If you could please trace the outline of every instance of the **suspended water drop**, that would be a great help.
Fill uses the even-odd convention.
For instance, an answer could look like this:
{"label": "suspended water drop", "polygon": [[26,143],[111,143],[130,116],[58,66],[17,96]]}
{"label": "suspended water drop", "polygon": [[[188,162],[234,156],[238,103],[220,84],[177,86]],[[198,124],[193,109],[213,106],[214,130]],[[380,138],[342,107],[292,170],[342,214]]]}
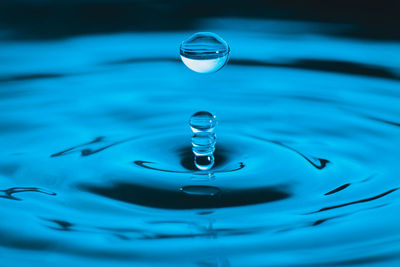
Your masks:
{"label": "suspended water drop", "polygon": [[217,122],[216,117],[212,114],[203,110],[192,115],[190,119],[190,126],[193,133],[192,140],[192,150],[194,154],[195,158],[194,162],[196,166],[199,170],[207,170],[211,169],[214,164],[214,158],[213,154],[215,150],[216,134],[214,133]]}
{"label": "suspended water drop", "polygon": [[194,34],[187,39],[181,43],[180,50],[181,59],[188,68],[196,72],[203,73],[208,73],[215,72],[221,69],[227,62],[229,58],[230,49],[228,45],[221,37],[216,34],[209,32],[200,32]]}

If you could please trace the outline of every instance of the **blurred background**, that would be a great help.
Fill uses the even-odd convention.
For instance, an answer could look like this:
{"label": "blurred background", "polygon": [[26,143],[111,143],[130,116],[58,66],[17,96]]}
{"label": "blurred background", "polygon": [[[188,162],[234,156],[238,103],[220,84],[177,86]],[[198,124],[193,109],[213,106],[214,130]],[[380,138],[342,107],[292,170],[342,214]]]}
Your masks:
{"label": "blurred background", "polygon": [[234,0],[226,1],[222,0],[216,1],[208,0],[200,1],[174,0],[170,1],[142,0],[61,0],[57,1],[35,0],[2,0],[0,4],[0,29],[4,31],[8,38],[19,39],[54,39],[86,34],[134,31],[166,31],[189,30],[198,29],[204,18],[240,18],[307,21],[334,23],[347,25],[346,29],[335,34],[361,38],[375,38],[396,39],[400,38],[400,18],[399,14],[400,4],[398,0],[365,0],[329,0],[325,1],[313,0],[298,1],[294,0],[270,0],[264,1],[256,0],[238,1]]}

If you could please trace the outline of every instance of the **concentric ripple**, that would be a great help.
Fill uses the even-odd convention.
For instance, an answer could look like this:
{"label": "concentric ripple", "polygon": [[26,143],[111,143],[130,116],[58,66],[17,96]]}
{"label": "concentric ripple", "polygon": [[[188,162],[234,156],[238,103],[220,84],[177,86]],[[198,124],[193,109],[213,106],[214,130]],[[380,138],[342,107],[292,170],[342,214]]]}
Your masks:
{"label": "concentric ripple", "polygon": [[[212,29],[228,40],[233,52],[230,63],[215,75],[199,75],[186,70],[175,48],[190,32],[138,33],[79,37],[45,42],[6,41],[0,44],[7,63],[2,65],[0,96],[1,100],[0,139],[3,156],[0,162],[0,242],[1,266],[40,265],[44,259],[50,264],[109,266],[156,266],[163,262],[170,266],[356,266],[399,266],[400,248],[398,158],[400,143],[399,64],[397,43],[338,38],[313,31],[313,35],[270,33],[261,21],[253,21],[262,31]],[[194,166],[188,117],[198,110],[211,110],[219,119],[214,167],[208,171],[200,171]],[[309,26],[292,22],[291,28]],[[284,22],[273,24],[280,30]]]}

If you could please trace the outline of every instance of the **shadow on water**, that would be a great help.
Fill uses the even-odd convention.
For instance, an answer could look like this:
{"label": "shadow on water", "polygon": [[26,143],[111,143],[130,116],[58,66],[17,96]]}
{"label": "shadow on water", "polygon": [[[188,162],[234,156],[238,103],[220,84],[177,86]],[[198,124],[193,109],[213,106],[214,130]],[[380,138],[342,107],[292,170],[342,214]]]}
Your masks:
{"label": "shadow on water", "polygon": [[[83,157],[92,155],[100,152],[116,145],[124,143],[132,140],[138,137],[133,137],[125,139],[119,141],[111,142],[107,141],[104,136],[100,136],[98,137],[97,137],[91,141],[71,147],[62,151],[53,154],[49,156],[51,157],[55,157],[64,156],[71,153],[80,152],[81,156]],[[103,145],[99,147],[94,148],[90,148],[90,145],[96,144],[99,143],[106,143],[106,145]]]}
{"label": "shadow on water", "polygon": [[296,149],[283,143],[279,141],[267,139],[262,137],[257,136],[249,135],[251,137],[260,140],[272,143],[280,146],[290,150],[296,153],[306,160],[308,162],[314,167],[320,170],[324,169],[330,161],[326,159],[313,157],[314,156],[307,156],[302,153]]}
{"label": "shadow on water", "polygon": [[57,195],[56,194],[56,193],[42,189],[35,187],[14,187],[4,190],[0,190],[3,194],[4,195],[0,195],[0,198],[4,198],[14,200],[22,200],[22,199],[15,197],[14,194],[28,192],[32,192],[45,194],[53,196]]}
{"label": "shadow on water", "polygon": [[345,189],[349,186],[351,185],[348,183],[346,184],[345,184],[334,189],[324,194],[325,195],[330,195],[341,191]]}
{"label": "shadow on water", "polygon": [[69,222],[64,220],[55,219],[51,219],[41,218],[44,220],[50,222],[56,226],[47,226],[51,229],[61,231],[73,231],[72,227],[75,225]]}
{"label": "shadow on water", "polygon": [[232,64],[235,64],[241,66],[250,66],[257,67],[255,66],[266,67],[277,67],[298,69],[305,70],[312,70],[330,72],[353,75],[367,76],[372,77],[389,79],[397,81],[400,81],[400,77],[391,71],[386,69],[381,66],[373,65],[369,65],[347,61],[339,60],[308,59],[299,59],[294,61],[290,63],[275,63],[262,61],[252,60],[239,60],[232,60]]}
{"label": "shadow on water", "polygon": [[332,206],[326,207],[314,212],[309,213],[309,214],[323,212],[329,210],[335,209],[347,206],[358,204],[372,201],[383,197],[398,190],[398,188],[395,188],[381,194],[377,195],[373,197],[363,199],[346,203]]}
{"label": "shadow on water", "polygon": [[[400,76],[389,70],[381,66],[363,64],[349,61],[339,60],[312,59],[308,58],[300,59],[296,59],[291,62],[286,63],[280,62],[271,62],[259,60],[245,59],[237,59],[231,58],[228,65],[240,66],[259,67],[288,68],[293,69],[320,71],[329,72],[342,74],[355,75],[389,79],[397,81],[400,81]],[[171,62],[180,63],[180,60],[175,58],[159,57],[157,58],[135,58],[106,62],[105,65],[135,64],[141,63],[162,62]]]}
{"label": "shadow on water", "polygon": [[216,208],[240,206],[265,203],[286,199],[292,195],[286,190],[286,186],[270,186],[247,189],[234,189],[214,188],[213,194],[189,194],[178,188],[174,188],[166,189],[126,183],[116,183],[109,187],[84,184],[79,185],[80,188],[89,192],[109,198],[133,204],[151,207],[169,209],[193,209]]}
{"label": "shadow on water", "polygon": [[0,83],[13,82],[24,81],[28,81],[44,79],[61,78],[67,76],[63,74],[45,73],[39,73],[37,74],[30,74],[18,75],[6,77],[0,77]]}
{"label": "shadow on water", "polygon": [[[49,157],[57,157],[66,155],[72,153],[81,148],[89,145],[102,142],[104,139],[104,137],[102,136],[98,136],[100,137],[97,137],[91,141],[81,144],[74,146],[59,152],[53,154]],[[88,155],[93,154],[93,152],[92,150],[88,149],[83,149],[81,150],[80,151],[82,156],[86,156]],[[111,146],[112,145],[107,145],[109,146],[106,146],[96,150],[94,153],[102,151],[103,150]],[[89,151],[92,152],[92,153],[89,153]]]}

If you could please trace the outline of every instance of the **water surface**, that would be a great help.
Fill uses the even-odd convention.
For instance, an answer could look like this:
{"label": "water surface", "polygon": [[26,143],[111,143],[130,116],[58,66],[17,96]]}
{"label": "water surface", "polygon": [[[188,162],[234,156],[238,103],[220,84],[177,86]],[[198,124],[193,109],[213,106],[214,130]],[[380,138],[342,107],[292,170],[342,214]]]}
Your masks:
{"label": "water surface", "polygon": [[[180,62],[178,44],[193,32],[184,31],[90,35],[43,41],[13,41],[4,39],[0,43],[0,146],[0,242],[1,266],[30,265],[159,266],[397,266],[400,262],[399,172],[400,122],[400,47],[398,42],[346,38],[326,34],[339,28],[322,24],[253,20],[209,20],[203,21],[202,28],[221,34],[231,47],[230,63],[216,74],[200,75],[190,71]],[[219,123],[214,166],[210,171],[200,171],[194,166],[188,122],[190,115],[199,110],[207,110],[218,116]],[[254,27],[238,27],[245,22]]]}

